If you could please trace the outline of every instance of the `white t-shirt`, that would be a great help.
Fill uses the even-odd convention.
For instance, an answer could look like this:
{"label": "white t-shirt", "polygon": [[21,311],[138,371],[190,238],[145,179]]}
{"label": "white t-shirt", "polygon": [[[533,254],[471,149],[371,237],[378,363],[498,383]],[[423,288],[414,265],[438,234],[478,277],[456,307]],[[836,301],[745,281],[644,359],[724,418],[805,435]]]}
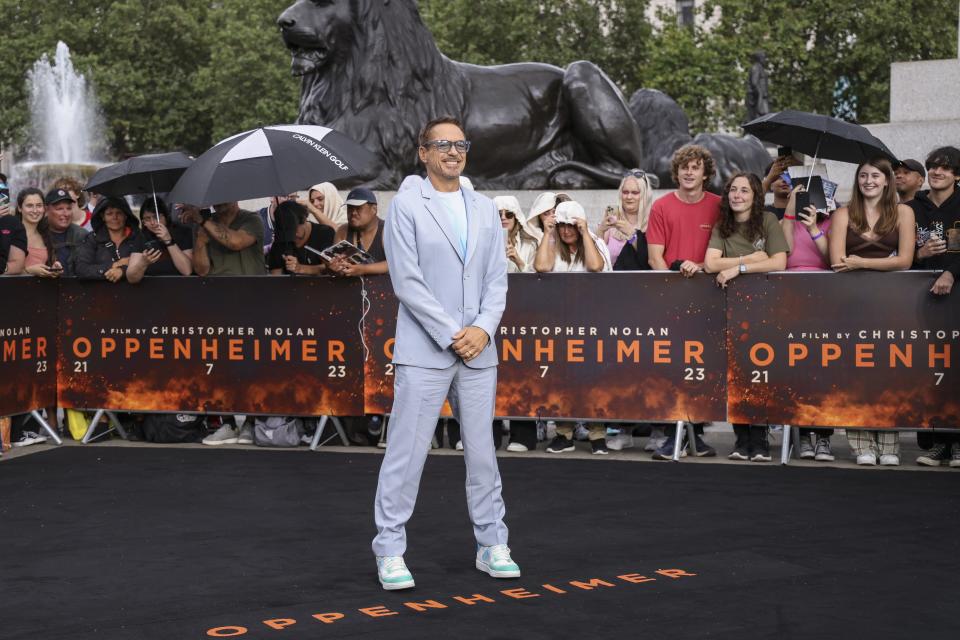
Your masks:
{"label": "white t-shirt", "polygon": [[454,192],[437,192],[438,200],[442,209],[447,215],[451,225],[455,238],[459,239],[461,253],[461,257],[465,257],[467,249],[467,240],[468,230],[466,209],[462,191],[460,190]]}

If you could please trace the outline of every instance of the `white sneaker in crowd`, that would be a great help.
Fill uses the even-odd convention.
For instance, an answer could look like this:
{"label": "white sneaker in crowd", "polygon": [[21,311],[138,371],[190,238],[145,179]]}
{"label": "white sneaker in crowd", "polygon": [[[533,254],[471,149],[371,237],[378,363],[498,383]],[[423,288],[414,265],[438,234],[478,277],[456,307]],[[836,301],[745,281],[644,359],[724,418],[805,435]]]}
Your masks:
{"label": "white sneaker in crowd", "polygon": [[510,452],[525,452],[529,451],[528,447],[521,443],[517,442],[510,442],[507,447],[506,450]]}
{"label": "white sneaker in crowd", "polygon": [[857,465],[868,466],[874,466],[877,464],[877,460],[876,456],[872,453],[865,453],[867,454],[858,455],[856,459]]}
{"label": "white sneaker in crowd", "polygon": [[880,456],[879,463],[882,466],[900,466],[900,461],[899,456],[894,454],[884,454]]}
{"label": "white sneaker in crowd", "polygon": [[664,445],[666,438],[665,432],[663,427],[656,426],[651,428],[651,433],[644,447],[644,451],[655,451]]}
{"label": "white sneaker in crowd", "polygon": [[24,431],[20,439],[12,443],[12,447],[23,447],[46,442],[47,440],[46,436],[40,434],[32,431]]}
{"label": "white sneaker in crowd", "polygon": [[621,432],[616,435],[606,437],[606,446],[611,450],[618,451],[628,448],[633,448],[635,445],[634,439],[632,435],[628,433]]}
{"label": "white sneaker in crowd", "polygon": [[458,440],[455,445],[455,447],[454,447],[456,451],[463,451],[464,449],[463,445],[461,440]]}
{"label": "white sneaker in crowd", "polygon": [[238,440],[237,433],[234,427],[228,424],[224,424],[214,433],[208,436],[202,440],[202,444],[206,445],[217,446],[227,444],[237,444]]}

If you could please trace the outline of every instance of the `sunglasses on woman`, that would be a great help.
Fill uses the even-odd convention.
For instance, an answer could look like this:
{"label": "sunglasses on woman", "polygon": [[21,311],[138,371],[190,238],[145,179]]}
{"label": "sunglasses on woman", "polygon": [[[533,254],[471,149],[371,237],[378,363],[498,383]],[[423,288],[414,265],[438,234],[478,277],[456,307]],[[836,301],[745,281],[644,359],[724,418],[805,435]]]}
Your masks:
{"label": "sunglasses on woman", "polygon": [[514,219],[516,215],[512,212],[507,210],[500,210],[499,215],[508,219]]}

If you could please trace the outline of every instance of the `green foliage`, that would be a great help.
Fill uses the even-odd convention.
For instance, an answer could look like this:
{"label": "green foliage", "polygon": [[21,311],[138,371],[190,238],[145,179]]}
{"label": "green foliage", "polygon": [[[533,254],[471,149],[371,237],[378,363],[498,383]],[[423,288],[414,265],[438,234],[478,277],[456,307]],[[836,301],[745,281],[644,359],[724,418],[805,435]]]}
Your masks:
{"label": "green foliage", "polygon": [[[707,0],[700,17],[718,15],[709,28],[678,28],[674,16],[663,15],[664,29],[654,32],[644,16],[649,0],[419,0],[421,12],[441,51],[453,59],[483,65],[533,61],[565,66],[581,58],[597,63],[628,96],[639,87],[657,88],[673,96],[688,113],[694,132],[736,127],[744,117],[743,100],[751,53],[759,48],[768,53],[772,109],[793,108],[841,115],[865,122],[887,121],[889,105],[889,64],[894,61],[951,58],[956,54],[957,1],[953,0],[851,2],[844,0]],[[200,153],[218,139],[263,123],[292,122],[298,111],[299,82],[289,73],[289,57],[280,40],[274,20],[292,0],[0,0],[0,15],[4,16],[0,47],[0,142],[23,142],[27,123],[26,73],[42,53],[52,54],[59,39],[70,45],[76,67],[92,81],[101,100],[113,153],[120,155],[181,148]]]}
{"label": "green foliage", "polygon": [[[873,0],[861,3],[838,0],[770,0],[760,3],[749,0],[708,0],[699,16],[711,16],[719,9],[720,19],[711,30],[669,27],[654,37],[644,79],[649,87],[659,88],[676,97],[691,117],[692,127],[700,131],[718,125],[733,127],[745,116],[742,101],[751,52],[759,49],[767,52],[772,110],[790,108],[847,117],[865,123],[888,121],[890,68],[891,62],[947,58],[956,56],[958,7],[955,0],[932,0],[922,3],[906,3],[896,0]],[[702,51],[693,53],[686,49],[695,42]],[[694,65],[697,75],[691,79],[687,65]]]}
{"label": "green foliage", "polygon": [[203,105],[204,112],[210,119],[210,133],[213,141],[259,126],[295,122],[299,107],[299,79],[293,77],[290,68],[290,56],[281,40],[275,20],[291,0],[232,0],[210,15],[209,33],[218,34],[210,55],[210,63],[199,71],[193,98]]}

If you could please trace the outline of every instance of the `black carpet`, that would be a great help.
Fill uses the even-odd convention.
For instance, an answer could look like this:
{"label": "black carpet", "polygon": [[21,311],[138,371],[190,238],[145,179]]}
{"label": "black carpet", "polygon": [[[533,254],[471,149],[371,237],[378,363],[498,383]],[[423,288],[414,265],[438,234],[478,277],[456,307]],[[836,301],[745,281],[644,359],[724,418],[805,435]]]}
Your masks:
{"label": "black carpet", "polygon": [[774,465],[715,465],[626,463],[612,460],[501,459],[512,548],[525,576],[516,581],[493,580],[473,567],[474,545],[465,507],[463,461],[457,457],[430,457],[425,471],[417,511],[408,528],[411,545],[406,557],[418,585],[413,591],[386,593],[378,585],[370,549],[373,498],[381,456],[364,454],[73,446],[0,464],[0,637],[7,639],[143,638],[172,640],[223,637],[292,639],[315,638],[762,638],[957,638],[956,588],[960,580],[958,478],[956,474],[785,468]]}

